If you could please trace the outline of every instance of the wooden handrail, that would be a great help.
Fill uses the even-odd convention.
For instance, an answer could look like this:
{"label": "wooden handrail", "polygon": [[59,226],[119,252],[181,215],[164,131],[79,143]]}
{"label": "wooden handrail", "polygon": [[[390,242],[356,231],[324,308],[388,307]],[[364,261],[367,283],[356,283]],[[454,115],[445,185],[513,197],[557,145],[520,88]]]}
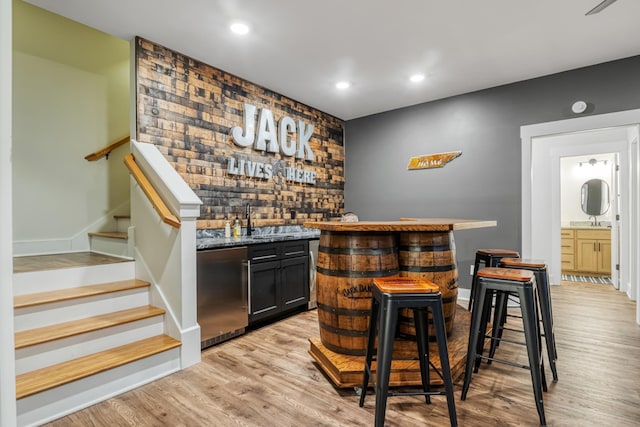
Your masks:
{"label": "wooden handrail", "polygon": [[156,211],[160,216],[163,222],[176,228],[180,228],[181,222],[176,216],[172,214],[160,196],[139,167],[135,161],[134,155],[130,153],[125,156],[124,162],[128,169],[147,197]]}
{"label": "wooden handrail", "polygon": [[100,159],[106,156],[108,159],[108,156],[113,150],[126,143],[130,141],[130,136],[126,136],[126,137],[114,142],[103,148],[95,152],[85,156],[85,159],[89,161],[95,161]]}

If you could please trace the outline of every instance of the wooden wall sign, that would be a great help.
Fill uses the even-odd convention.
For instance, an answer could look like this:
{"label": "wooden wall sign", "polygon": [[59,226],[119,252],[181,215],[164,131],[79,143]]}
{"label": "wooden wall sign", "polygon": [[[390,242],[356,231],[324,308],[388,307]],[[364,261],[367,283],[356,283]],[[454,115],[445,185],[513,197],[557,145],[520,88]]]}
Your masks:
{"label": "wooden wall sign", "polygon": [[410,158],[408,166],[408,170],[415,170],[424,169],[439,168],[443,167],[448,163],[461,155],[463,151],[454,151],[452,152],[441,153],[419,156]]}

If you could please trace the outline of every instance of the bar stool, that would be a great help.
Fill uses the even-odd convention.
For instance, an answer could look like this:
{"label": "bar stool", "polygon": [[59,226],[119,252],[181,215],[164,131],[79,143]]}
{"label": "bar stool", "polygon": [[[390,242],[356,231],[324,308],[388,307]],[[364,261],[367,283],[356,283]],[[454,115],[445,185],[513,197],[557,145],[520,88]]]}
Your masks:
{"label": "bar stool", "polygon": [[[488,360],[530,370],[535,401],[541,425],[546,425],[543,403],[542,391],[547,389],[541,352],[541,340],[536,299],[536,281],[534,273],[525,270],[489,267],[483,269],[478,272],[476,309],[472,313],[464,380],[461,399],[465,400],[471,382],[472,372],[477,372],[482,359]],[[529,365],[522,365],[510,361],[490,358],[483,355],[485,338],[494,338],[486,335],[487,324],[491,313],[493,295],[506,292],[519,295],[524,328],[525,342],[527,350]]]}
{"label": "bar stool", "polygon": [[519,252],[506,249],[477,249],[475,257],[474,267],[469,300],[468,309],[471,312],[473,307],[473,302],[476,296],[476,290],[477,274],[480,268],[481,262],[486,267],[496,267],[501,259],[506,257],[513,258],[520,258]]}
{"label": "bar stool", "polygon": [[[531,271],[535,274],[539,302],[540,316],[543,328],[543,335],[545,338],[547,353],[554,381],[558,380],[556,361],[557,359],[557,350],[555,342],[549,280],[547,266],[544,261],[516,258],[503,258],[498,265],[501,268],[521,269]],[[492,336],[499,339],[492,339],[489,355],[490,359],[494,356],[496,348],[499,344],[504,329],[504,325],[507,315],[508,298],[504,293],[496,303],[496,308],[493,326]]]}
{"label": "bar stool", "polygon": [[[374,386],[376,395],[375,414],[375,426],[384,426],[387,396],[403,395],[424,395],[427,404],[431,403],[430,395],[446,395],[451,426],[457,426],[457,419],[447,344],[441,294],[438,286],[425,279],[404,277],[384,277],[374,279],[372,289],[372,297],[368,338],[359,406],[363,407],[371,372],[371,367],[376,338],[378,336],[376,379]],[[399,308],[412,308],[414,315],[423,392],[389,392],[388,387]],[[441,365],[440,372],[435,371],[443,378],[445,391],[430,391],[429,366],[434,367],[429,360],[429,344],[427,312],[429,308],[431,311]]]}

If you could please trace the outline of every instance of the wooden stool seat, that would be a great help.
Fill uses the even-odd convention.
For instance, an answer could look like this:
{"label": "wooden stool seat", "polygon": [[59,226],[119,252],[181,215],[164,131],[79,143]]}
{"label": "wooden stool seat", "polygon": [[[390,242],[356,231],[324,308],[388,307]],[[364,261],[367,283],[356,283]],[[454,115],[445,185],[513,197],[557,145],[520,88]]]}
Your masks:
{"label": "wooden stool seat", "polygon": [[428,280],[428,279],[392,276],[390,277],[383,277],[374,279],[374,282],[383,293],[393,294],[398,293],[430,293],[439,292],[439,286]]}
{"label": "wooden stool seat", "polygon": [[542,260],[527,259],[517,258],[504,258],[500,260],[500,265],[507,268],[514,267],[518,268],[518,267],[541,268],[546,268],[547,264]]}
{"label": "wooden stool seat", "polygon": [[490,278],[502,280],[511,280],[521,282],[526,282],[531,281],[534,276],[534,273],[526,270],[522,270],[505,268],[486,268],[479,271],[477,275],[479,277]]}
{"label": "wooden stool seat", "polygon": [[517,251],[505,249],[477,249],[476,253],[478,253],[482,255],[490,256],[507,257],[517,257],[520,255]]}

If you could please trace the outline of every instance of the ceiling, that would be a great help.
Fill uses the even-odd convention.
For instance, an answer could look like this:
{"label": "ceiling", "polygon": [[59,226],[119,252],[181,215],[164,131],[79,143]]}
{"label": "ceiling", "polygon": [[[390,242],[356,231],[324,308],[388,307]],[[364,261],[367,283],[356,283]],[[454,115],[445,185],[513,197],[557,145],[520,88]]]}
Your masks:
{"label": "ceiling", "polygon": [[[495,0],[472,1],[466,0],[326,0],[320,1],[266,0],[27,0],[33,4],[125,40],[141,36],[342,119],[347,120],[407,106],[640,54],[637,32],[640,4],[639,0],[619,0],[598,14],[584,16],[601,0],[543,0],[529,1]],[[251,28],[250,34],[240,37],[229,32],[230,22],[245,21]],[[421,83],[410,83],[409,76],[421,72],[427,76]],[[339,81],[351,81],[351,88],[339,90],[334,85]]]}

